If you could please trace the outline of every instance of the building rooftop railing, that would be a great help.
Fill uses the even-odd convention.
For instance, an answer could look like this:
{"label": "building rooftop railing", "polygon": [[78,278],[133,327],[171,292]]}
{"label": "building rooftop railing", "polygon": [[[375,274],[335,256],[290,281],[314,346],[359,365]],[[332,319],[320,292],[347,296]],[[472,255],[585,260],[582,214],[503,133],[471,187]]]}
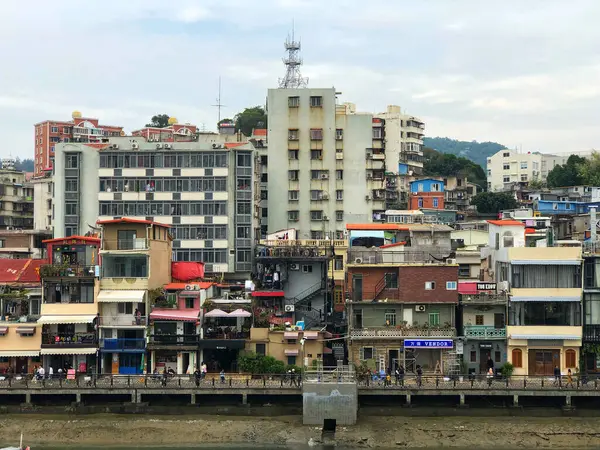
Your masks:
{"label": "building rooftop railing", "polygon": [[377,249],[361,250],[348,249],[347,256],[347,264],[367,265],[370,264],[393,264],[414,263],[445,264],[449,264],[446,259],[450,253],[450,249],[446,252],[437,250],[427,251],[417,250],[418,247],[398,247],[398,250],[390,251],[381,250]]}
{"label": "building rooftop railing", "polygon": [[305,259],[309,260],[324,259],[328,259],[333,257],[331,246],[324,247],[312,246],[278,246],[272,247],[260,246],[256,248],[256,259]]}
{"label": "building rooftop railing", "polygon": [[102,250],[115,251],[126,251],[145,250],[149,250],[149,240],[144,238],[137,238],[133,239],[102,239]]}
{"label": "building rooftop railing", "polygon": [[456,329],[453,327],[409,327],[399,328],[388,327],[384,328],[364,328],[354,329],[350,331],[350,339],[392,338],[415,337],[438,337],[443,338],[456,336]]}
{"label": "building rooftop railing", "polygon": [[[268,247],[295,247],[299,246],[314,247],[330,247],[333,241],[326,239],[294,240],[280,239],[275,240],[260,240],[260,245]],[[335,239],[333,242],[333,247],[348,247],[348,241],[346,240]]]}
{"label": "building rooftop railing", "polygon": [[504,293],[481,293],[477,294],[461,294],[461,304],[485,304],[489,305],[496,304],[506,304],[508,300],[508,295]]}
{"label": "building rooftop railing", "polygon": [[582,251],[585,256],[586,253],[591,254],[600,254],[600,240],[595,240],[597,241],[584,241],[582,244]]}
{"label": "building rooftop railing", "polygon": [[95,277],[96,270],[94,265],[81,265],[77,264],[73,265],[67,264],[45,264],[40,266],[40,270],[39,274],[41,278],[61,278],[65,277],[86,278],[91,278]]}

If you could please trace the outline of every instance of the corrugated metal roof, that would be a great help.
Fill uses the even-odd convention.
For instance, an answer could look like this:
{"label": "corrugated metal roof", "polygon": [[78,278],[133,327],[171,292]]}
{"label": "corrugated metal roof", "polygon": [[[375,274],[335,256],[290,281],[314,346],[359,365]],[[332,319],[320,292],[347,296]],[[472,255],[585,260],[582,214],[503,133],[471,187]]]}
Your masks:
{"label": "corrugated metal roof", "polygon": [[581,336],[573,335],[510,335],[510,339],[529,340],[537,339],[540,340],[581,340],[582,338]]}
{"label": "corrugated metal roof", "polygon": [[553,259],[545,260],[541,259],[537,260],[515,260],[511,260],[511,264],[516,265],[581,265],[581,260],[563,260]]}
{"label": "corrugated metal roof", "polygon": [[510,298],[512,302],[577,302],[581,301],[581,297],[543,297],[521,296],[514,296]]}

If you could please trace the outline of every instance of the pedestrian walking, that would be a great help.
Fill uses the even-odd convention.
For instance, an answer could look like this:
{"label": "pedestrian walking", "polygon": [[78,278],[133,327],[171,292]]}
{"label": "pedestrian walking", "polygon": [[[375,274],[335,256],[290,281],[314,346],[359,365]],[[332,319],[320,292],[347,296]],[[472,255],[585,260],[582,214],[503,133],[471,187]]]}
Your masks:
{"label": "pedestrian walking", "polygon": [[571,369],[568,369],[567,376],[567,382],[566,386],[568,389],[569,385],[572,389],[574,387],[573,382],[572,374]]}
{"label": "pedestrian walking", "polygon": [[487,373],[487,377],[488,387],[491,387],[492,385],[493,380],[494,376],[493,368],[489,368]]}
{"label": "pedestrian walking", "polygon": [[225,372],[223,368],[220,372],[220,380],[221,384],[225,384]]}
{"label": "pedestrian walking", "polygon": [[553,372],[554,376],[554,381],[553,385],[556,386],[558,385],[560,388],[561,384],[561,373],[560,368],[556,365],[554,368]]}
{"label": "pedestrian walking", "polygon": [[416,371],[416,375],[417,387],[419,387],[419,389],[422,385],[422,376],[423,372],[421,366],[419,365],[417,365]]}

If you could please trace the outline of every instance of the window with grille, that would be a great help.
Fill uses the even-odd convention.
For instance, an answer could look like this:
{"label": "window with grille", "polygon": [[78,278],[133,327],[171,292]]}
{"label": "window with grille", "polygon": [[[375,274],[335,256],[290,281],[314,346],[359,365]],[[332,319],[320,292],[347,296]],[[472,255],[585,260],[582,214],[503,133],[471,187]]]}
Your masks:
{"label": "window with grille", "polygon": [[391,272],[393,273],[386,273],[385,276],[385,285],[386,289],[397,289],[398,287],[398,275],[399,274]]}
{"label": "window with grille", "polygon": [[292,96],[288,97],[288,107],[292,108],[296,108],[300,106],[300,97],[296,96]]}
{"label": "window with grille", "polygon": [[288,159],[293,160],[298,160],[299,151],[297,150],[288,150]]}
{"label": "window with grille", "polygon": [[476,325],[484,325],[484,316],[482,315],[476,315],[475,317],[475,321]]}
{"label": "window with grille", "polygon": [[336,140],[343,140],[343,129],[336,129]]}
{"label": "window with grille", "polygon": [[292,190],[288,191],[288,200],[291,201],[298,201],[299,197],[299,191],[297,190]]}
{"label": "window with grille", "polygon": [[311,96],[310,99],[310,106],[313,107],[322,107],[322,96]]}
{"label": "window with grille", "polygon": [[323,130],[321,129],[311,129],[310,132],[310,136],[311,140],[322,140],[323,138]]}
{"label": "window with grille", "polygon": [[336,221],[342,221],[344,220],[343,215],[343,211],[336,211]]}
{"label": "window with grille", "polygon": [[288,220],[291,221],[298,221],[299,219],[299,211],[295,210],[297,211],[288,211]]}
{"label": "window with grille", "polygon": [[312,190],[310,191],[311,201],[317,201],[322,199],[323,195],[323,191],[319,190]]}
{"label": "window with grille", "polygon": [[298,179],[299,171],[297,170],[290,170],[289,172],[288,170],[289,180],[293,181],[297,181]]}
{"label": "window with grille", "polygon": [[343,180],[343,170],[336,170],[336,180]]}
{"label": "window with grille", "polygon": [[295,141],[299,139],[299,130],[297,129],[289,129],[288,132],[288,140],[293,141]]}
{"label": "window with grille", "polygon": [[393,309],[386,309],[384,315],[385,322],[386,326],[396,326],[396,311]]}
{"label": "window with grille", "polygon": [[336,190],[336,200],[339,201],[343,200],[343,195],[344,191],[342,190]]}
{"label": "window with grille", "polygon": [[312,210],[311,213],[311,219],[312,221],[316,221],[323,220],[323,211],[321,210]]}

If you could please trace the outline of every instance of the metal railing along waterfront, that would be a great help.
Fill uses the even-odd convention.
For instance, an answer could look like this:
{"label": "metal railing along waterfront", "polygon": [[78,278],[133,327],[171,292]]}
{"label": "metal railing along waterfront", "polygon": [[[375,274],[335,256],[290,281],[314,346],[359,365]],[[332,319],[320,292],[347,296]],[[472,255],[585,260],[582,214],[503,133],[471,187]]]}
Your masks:
{"label": "metal railing along waterfront", "polygon": [[540,376],[535,375],[527,376],[514,375],[507,378],[500,376],[489,378],[485,375],[466,375],[462,376],[426,375],[419,377],[411,373],[397,379],[393,375],[388,383],[384,377],[359,375],[351,371],[325,371],[311,370],[301,374],[225,374],[223,381],[218,373],[210,373],[198,380],[194,375],[168,375],[158,374],[142,375],[78,374],[72,379],[55,373],[52,377],[47,375],[42,379],[30,374],[0,374],[0,389],[17,390],[29,389],[33,390],[98,389],[124,390],[137,388],[164,390],[195,389],[281,389],[300,388],[302,382],[309,383],[357,383],[360,391],[408,391],[413,392],[467,393],[474,390],[508,391],[597,391],[600,396],[600,374],[584,374],[574,375],[570,378],[566,375],[556,378],[550,375]]}

